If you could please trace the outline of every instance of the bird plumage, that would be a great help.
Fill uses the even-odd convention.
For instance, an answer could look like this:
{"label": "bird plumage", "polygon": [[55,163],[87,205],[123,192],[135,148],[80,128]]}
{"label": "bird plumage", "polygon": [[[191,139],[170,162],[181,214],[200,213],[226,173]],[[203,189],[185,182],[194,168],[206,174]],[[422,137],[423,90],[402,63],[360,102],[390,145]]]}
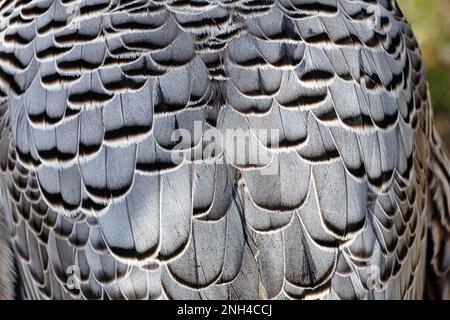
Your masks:
{"label": "bird plumage", "polygon": [[12,260],[13,262],[12,254],[8,237],[9,237],[9,231],[4,220],[3,213],[0,206],[0,300],[9,299],[13,296],[13,281],[14,273],[12,272],[13,268]]}
{"label": "bird plumage", "polygon": [[[0,28],[0,189],[24,298],[145,299],[149,298],[198,299],[316,298],[329,299],[422,299],[429,261],[433,261],[436,295],[448,294],[449,254],[449,164],[433,127],[431,104],[419,48],[410,27],[394,0],[188,0],[82,0],[2,0]],[[209,152],[206,136],[212,131],[225,135],[237,129],[249,135],[244,154],[255,152],[262,157],[236,157],[234,148],[219,140],[215,152]],[[182,142],[172,134],[180,130],[192,138]],[[276,128],[278,140],[259,134]],[[427,245],[433,241],[433,257],[427,257]]]}

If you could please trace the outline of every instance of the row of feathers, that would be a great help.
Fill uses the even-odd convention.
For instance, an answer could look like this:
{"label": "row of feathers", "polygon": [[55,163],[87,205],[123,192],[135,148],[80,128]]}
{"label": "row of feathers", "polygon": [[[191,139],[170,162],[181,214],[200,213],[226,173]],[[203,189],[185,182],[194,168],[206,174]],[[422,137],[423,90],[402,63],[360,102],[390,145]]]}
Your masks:
{"label": "row of feathers", "polygon": [[[425,278],[427,239],[427,214],[432,208],[428,185],[432,116],[421,57],[414,35],[394,0],[167,0],[1,0],[0,5],[0,146],[1,190],[25,298],[185,298],[189,299],[312,298],[422,298]],[[238,161],[224,145],[208,159],[196,157],[205,150],[204,135],[213,127],[224,133],[228,128],[249,131],[250,146],[257,146],[258,152],[270,155],[263,159]],[[179,150],[171,134],[178,129],[184,129],[194,137]],[[259,129],[279,129],[279,143],[258,136]],[[442,256],[434,261],[443,275],[448,271],[447,250],[441,248]],[[79,286],[70,286],[70,271],[74,265]],[[437,218],[440,234],[448,235],[450,228]],[[446,177],[443,173],[434,185],[441,190]],[[262,171],[274,165],[277,174],[265,175]],[[172,161],[174,153],[184,159],[177,164]],[[448,219],[446,203],[439,212]]]}

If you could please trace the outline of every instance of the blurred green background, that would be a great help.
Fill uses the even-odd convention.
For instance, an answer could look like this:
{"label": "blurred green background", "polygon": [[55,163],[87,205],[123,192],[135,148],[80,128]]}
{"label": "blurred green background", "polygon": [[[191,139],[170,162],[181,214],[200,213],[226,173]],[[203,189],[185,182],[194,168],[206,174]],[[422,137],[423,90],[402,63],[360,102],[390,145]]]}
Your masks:
{"label": "blurred green background", "polygon": [[430,89],[432,96],[433,106],[436,117],[436,125],[448,147],[450,146],[450,0],[397,0],[400,7],[410,23],[419,42],[424,57],[426,69],[426,75],[430,85]]}

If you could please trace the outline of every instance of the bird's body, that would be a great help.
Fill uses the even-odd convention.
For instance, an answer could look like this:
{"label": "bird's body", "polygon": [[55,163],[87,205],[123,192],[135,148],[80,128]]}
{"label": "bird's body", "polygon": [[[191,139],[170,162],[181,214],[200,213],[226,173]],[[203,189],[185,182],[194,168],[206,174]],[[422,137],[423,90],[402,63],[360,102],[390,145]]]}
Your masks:
{"label": "bird's body", "polygon": [[[449,294],[449,164],[433,126],[432,111],[421,56],[413,33],[394,0],[264,0],[149,0],[1,0],[0,11],[0,197],[22,293],[25,298],[65,298],[282,299],[286,298],[359,299],[422,299],[428,274],[435,275],[429,291],[437,295]],[[226,134],[238,128],[250,138],[242,158],[232,155],[235,150],[219,139],[214,152],[207,152],[210,132]],[[190,141],[172,135],[181,131]]]}

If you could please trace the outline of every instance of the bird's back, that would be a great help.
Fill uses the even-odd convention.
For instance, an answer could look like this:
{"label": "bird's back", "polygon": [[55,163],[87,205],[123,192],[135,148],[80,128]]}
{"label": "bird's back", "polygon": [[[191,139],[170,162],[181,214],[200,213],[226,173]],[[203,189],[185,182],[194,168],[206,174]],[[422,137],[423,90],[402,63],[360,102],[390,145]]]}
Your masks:
{"label": "bird's back", "polygon": [[[0,191],[24,298],[87,298],[260,299],[264,298],[415,299],[424,297],[428,242],[435,240],[434,266],[439,277],[447,275],[450,217],[446,201],[450,166],[433,132],[432,111],[421,56],[413,32],[394,0],[269,0],[265,1],[223,0],[86,0],[1,0],[0,5]],[[439,289],[449,290],[444,279]]]}

